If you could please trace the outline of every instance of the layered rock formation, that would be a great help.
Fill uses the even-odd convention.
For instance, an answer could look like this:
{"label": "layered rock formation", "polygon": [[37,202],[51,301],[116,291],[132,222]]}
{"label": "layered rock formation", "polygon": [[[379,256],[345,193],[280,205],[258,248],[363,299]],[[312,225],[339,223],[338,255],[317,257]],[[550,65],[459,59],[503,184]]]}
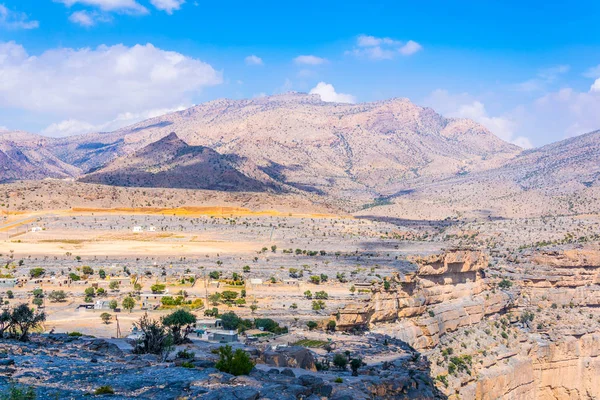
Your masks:
{"label": "layered rock formation", "polygon": [[[441,335],[477,323],[486,315],[499,312],[509,304],[511,298],[503,292],[482,294],[487,287],[482,270],[488,265],[488,258],[482,251],[454,250],[441,254],[411,260],[418,266],[416,272],[394,280],[395,287],[388,290],[381,288],[375,289],[370,299],[364,302],[349,304],[339,311],[337,326],[341,329],[350,329],[361,326],[402,339],[418,349],[430,348],[438,344]],[[384,326],[376,326],[383,322],[392,323]]]}

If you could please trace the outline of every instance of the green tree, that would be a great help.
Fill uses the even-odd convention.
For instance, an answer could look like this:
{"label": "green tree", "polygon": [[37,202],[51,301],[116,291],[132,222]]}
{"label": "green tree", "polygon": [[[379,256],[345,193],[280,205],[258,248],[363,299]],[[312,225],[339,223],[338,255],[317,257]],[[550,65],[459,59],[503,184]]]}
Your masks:
{"label": "green tree", "polygon": [[227,302],[230,302],[236,299],[238,295],[238,293],[233,291],[224,291],[221,293],[221,297]]}
{"label": "green tree", "polygon": [[45,270],[43,268],[37,267],[38,268],[34,268],[29,271],[32,278],[36,278],[40,277],[45,274]]}
{"label": "green tree", "polygon": [[310,290],[306,290],[304,293],[304,296],[308,299],[312,299],[312,292]]}
{"label": "green tree", "polygon": [[228,373],[236,376],[249,374],[253,368],[254,364],[247,353],[241,349],[236,349],[234,353],[230,345],[219,347],[219,360],[216,364],[215,367],[222,372]]}
{"label": "green tree", "polygon": [[26,304],[21,304],[13,309],[10,318],[11,326],[18,328],[14,331],[20,333],[16,334],[18,341],[27,341],[28,337],[29,331],[41,325],[46,319],[46,313],[37,311],[37,313]]}
{"label": "green tree", "polygon": [[178,345],[186,342],[187,336],[191,330],[192,325],[196,322],[196,316],[183,309],[180,309],[162,318],[163,325],[169,329],[173,338],[174,344]]}
{"label": "green tree", "polygon": [[311,330],[311,331],[315,329],[316,327],[317,329],[318,324],[314,321],[308,321],[306,324],[309,330]]}
{"label": "green tree", "polygon": [[89,287],[84,290],[84,294],[88,297],[94,297],[95,295],[95,289],[93,287]]}
{"label": "green tree", "polygon": [[123,299],[122,304],[123,308],[131,312],[132,310],[135,306],[135,300],[130,296],[128,296]]}
{"label": "green tree", "polygon": [[223,326],[224,329],[229,330],[235,330],[239,327],[241,319],[233,312],[229,312],[221,315],[221,319]]}
{"label": "green tree", "polygon": [[61,302],[66,300],[67,296],[67,294],[62,290],[53,290],[53,291],[49,293],[48,298],[51,302]]}
{"label": "green tree", "polygon": [[35,297],[32,301],[32,303],[38,307],[38,308],[42,307],[43,303],[43,299],[39,297]]}
{"label": "green tree", "polygon": [[112,291],[118,290],[120,285],[119,281],[110,281],[109,285],[109,289],[114,290]]}
{"label": "green tree", "polygon": [[109,301],[109,308],[114,311],[118,308],[118,304],[116,300],[114,299],[113,299]]}
{"label": "green tree", "polygon": [[100,317],[105,324],[109,324],[110,320],[112,319],[112,315],[106,312],[105,312],[101,314]]}
{"label": "green tree", "polygon": [[358,369],[363,366],[363,362],[361,358],[354,358],[350,360],[350,365],[352,372],[352,376],[358,376]]}
{"label": "green tree", "polygon": [[157,283],[151,286],[151,289],[152,293],[156,294],[160,294],[164,292],[166,288],[166,285]]}
{"label": "green tree", "polygon": [[98,274],[101,279],[105,279],[106,278],[106,274],[105,270],[101,269],[98,272]]}
{"label": "green tree", "polygon": [[94,272],[93,268],[87,265],[82,267],[82,273],[86,275],[92,275]]}

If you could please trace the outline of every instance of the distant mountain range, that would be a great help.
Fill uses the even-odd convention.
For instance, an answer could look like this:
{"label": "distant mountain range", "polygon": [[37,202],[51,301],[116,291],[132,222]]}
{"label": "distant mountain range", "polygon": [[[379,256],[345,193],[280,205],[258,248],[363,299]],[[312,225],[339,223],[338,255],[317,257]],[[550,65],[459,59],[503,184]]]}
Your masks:
{"label": "distant mountain range", "polygon": [[598,186],[600,169],[600,133],[596,132],[532,150],[525,151],[496,137],[484,127],[470,120],[445,118],[430,109],[417,106],[404,98],[355,105],[322,102],[318,96],[298,93],[287,94],[248,100],[215,100],[186,110],[157,117],[113,132],[88,134],[55,139],[19,132],[0,132],[0,181],[69,177],[86,182],[122,186],[192,188],[226,191],[288,191],[357,202],[384,197],[392,198],[400,193],[452,182],[460,185],[475,180],[492,184],[499,182],[517,185],[524,190],[557,185]]}

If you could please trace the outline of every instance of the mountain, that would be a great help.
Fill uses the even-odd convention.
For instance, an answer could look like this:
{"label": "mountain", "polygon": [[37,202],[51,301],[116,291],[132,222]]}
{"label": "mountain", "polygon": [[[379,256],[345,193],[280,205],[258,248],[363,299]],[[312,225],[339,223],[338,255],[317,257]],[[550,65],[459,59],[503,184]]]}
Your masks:
{"label": "mountain", "polygon": [[427,182],[421,181],[393,194],[378,203],[384,205],[363,210],[359,213],[363,215],[423,219],[441,219],[451,216],[492,216],[511,217],[600,213],[600,131],[596,131],[554,143],[539,148],[525,151],[496,168]]}
{"label": "mountain", "polygon": [[95,133],[56,140],[52,144],[52,152],[62,160],[87,172],[118,157],[130,154],[176,131],[180,138],[193,146],[205,146],[225,155],[247,160],[272,179],[284,185],[308,192],[332,195],[338,198],[367,199],[393,192],[411,180],[425,177],[435,179],[493,168],[518,154],[520,149],[499,139],[482,126],[470,120],[444,118],[430,109],[417,106],[406,99],[398,99],[362,104],[345,104],[322,102],[319,96],[295,93],[246,100],[218,100],[199,105],[186,110],[161,116],[109,133]]}
{"label": "mountain", "polygon": [[525,189],[531,189],[545,187],[556,187],[561,185],[600,186],[600,130],[550,144],[539,148],[526,151],[504,165],[497,173],[505,173],[513,180],[519,184]]}
{"label": "mountain", "polygon": [[276,188],[276,186],[261,182],[248,176],[236,169],[234,158],[224,156],[207,147],[201,146],[189,146],[173,132],[167,136],[129,155],[118,158],[80,178],[81,182],[103,184],[117,186],[199,189],[205,189],[225,191],[263,191]]}
{"label": "mountain", "polygon": [[25,179],[36,180],[47,178],[67,178],[76,176],[82,173],[80,169],[62,161],[48,150],[48,144],[53,140],[44,137],[24,132],[16,131],[0,131],[0,183],[16,180],[23,180]]}

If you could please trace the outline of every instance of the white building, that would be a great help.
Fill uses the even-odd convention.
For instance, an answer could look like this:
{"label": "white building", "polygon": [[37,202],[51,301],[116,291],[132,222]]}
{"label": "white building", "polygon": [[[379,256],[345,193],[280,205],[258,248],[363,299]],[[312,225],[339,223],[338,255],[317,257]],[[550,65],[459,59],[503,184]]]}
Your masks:
{"label": "white building", "polygon": [[32,228],[31,231],[32,232],[40,232],[44,229],[40,228],[42,227],[36,226]]}
{"label": "white building", "polygon": [[156,232],[156,227],[152,226],[149,228],[149,232]]}
{"label": "white building", "polygon": [[133,233],[139,233],[143,232],[143,230],[141,226],[134,226],[132,230],[133,230]]}

